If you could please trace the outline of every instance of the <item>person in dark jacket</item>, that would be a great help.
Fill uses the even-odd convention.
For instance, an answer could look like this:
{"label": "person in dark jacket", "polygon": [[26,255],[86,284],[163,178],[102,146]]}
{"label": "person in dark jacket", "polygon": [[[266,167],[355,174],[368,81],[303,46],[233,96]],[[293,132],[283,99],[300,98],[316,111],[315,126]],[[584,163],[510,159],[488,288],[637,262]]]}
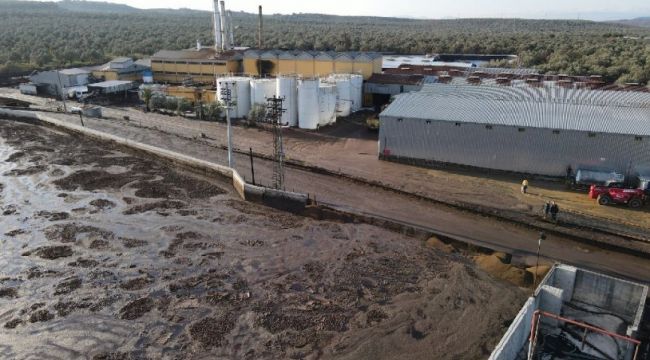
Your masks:
{"label": "person in dark jacket", "polygon": [[553,221],[557,221],[557,216],[559,212],[559,207],[555,202],[551,202],[551,205],[549,210]]}

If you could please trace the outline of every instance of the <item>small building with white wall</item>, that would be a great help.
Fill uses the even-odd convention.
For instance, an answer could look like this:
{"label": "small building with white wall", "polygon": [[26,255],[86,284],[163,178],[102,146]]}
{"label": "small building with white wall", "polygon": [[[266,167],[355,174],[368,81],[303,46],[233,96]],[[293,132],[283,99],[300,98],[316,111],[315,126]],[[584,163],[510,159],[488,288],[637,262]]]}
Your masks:
{"label": "small building with white wall", "polygon": [[63,93],[66,93],[68,89],[75,89],[88,85],[90,72],[86,70],[75,68],[71,69],[57,70],[39,72],[30,76],[30,81],[40,90],[42,89],[45,94],[55,96],[60,96],[62,92],[61,88],[63,88]]}

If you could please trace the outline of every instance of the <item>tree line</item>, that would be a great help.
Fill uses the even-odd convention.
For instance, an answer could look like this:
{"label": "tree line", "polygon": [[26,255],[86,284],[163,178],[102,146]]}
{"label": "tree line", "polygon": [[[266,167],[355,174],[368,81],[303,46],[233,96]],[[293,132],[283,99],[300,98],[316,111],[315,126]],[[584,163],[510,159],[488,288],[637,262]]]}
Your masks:
{"label": "tree line", "polygon": [[[647,83],[650,79],[650,29],[619,24],[572,20],[470,19],[446,20],[419,20],[392,18],[331,16],[314,14],[293,14],[289,15],[266,15],[264,21],[264,43],[267,48],[338,51],[373,51],[406,54],[443,53],[513,54],[521,56],[519,66],[536,68],[543,72],[564,73],[576,75],[601,74],[607,81],[620,83],[633,82]],[[8,1],[0,2],[0,75],[17,74],[39,69],[99,64],[118,56],[145,57],[161,49],[189,49],[199,40],[205,45],[212,45],[211,13],[186,10],[137,10],[122,6],[114,8],[89,2],[67,1],[63,3]],[[236,44],[246,46],[257,46],[257,18],[255,14],[236,12],[233,16]]]}

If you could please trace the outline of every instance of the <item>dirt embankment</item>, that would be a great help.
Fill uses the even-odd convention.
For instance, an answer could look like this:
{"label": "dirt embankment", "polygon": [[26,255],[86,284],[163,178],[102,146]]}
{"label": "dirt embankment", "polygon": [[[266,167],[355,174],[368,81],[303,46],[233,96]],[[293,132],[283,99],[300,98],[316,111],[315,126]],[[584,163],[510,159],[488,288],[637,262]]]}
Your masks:
{"label": "dirt embankment", "polygon": [[1,355],[8,358],[51,356],[74,359],[84,353],[94,359],[223,357],[228,358],[320,358],[383,359],[402,358],[485,359],[525,299],[525,294],[512,285],[493,279],[464,256],[427,247],[418,241],[371,226],[309,220],[237,200],[227,183],[178,173],[161,164],[79,138],[34,126],[0,121],[0,218],[5,234],[1,236],[4,250],[0,255],[0,324],[3,328]]}

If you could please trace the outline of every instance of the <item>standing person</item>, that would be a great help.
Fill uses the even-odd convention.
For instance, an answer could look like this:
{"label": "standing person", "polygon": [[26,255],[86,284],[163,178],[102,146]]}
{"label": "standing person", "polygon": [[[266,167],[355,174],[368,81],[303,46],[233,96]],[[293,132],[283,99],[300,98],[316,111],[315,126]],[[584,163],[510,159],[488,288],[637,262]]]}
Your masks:
{"label": "standing person", "polygon": [[551,217],[554,222],[558,221],[557,220],[557,216],[559,212],[559,207],[555,202],[551,202],[550,211]]}
{"label": "standing person", "polygon": [[566,179],[569,180],[572,178],[573,170],[571,166],[572,165],[568,165],[568,166],[566,170]]}
{"label": "standing person", "polygon": [[551,205],[550,202],[547,201],[544,206],[543,208],[544,214],[544,219],[547,219],[549,217]]}
{"label": "standing person", "polygon": [[522,182],[521,190],[522,194],[526,194],[527,192],[529,183],[527,179],[524,179]]}

